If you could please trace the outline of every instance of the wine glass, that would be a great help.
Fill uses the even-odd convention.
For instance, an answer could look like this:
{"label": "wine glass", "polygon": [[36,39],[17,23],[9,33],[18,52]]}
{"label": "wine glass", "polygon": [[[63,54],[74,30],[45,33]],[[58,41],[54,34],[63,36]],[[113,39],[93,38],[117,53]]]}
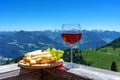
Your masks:
{"label": "wine glass", "polygon": [[69,68],[74,68],[73,59],[73,53],[72,49],[75,44],[81,39],[82,35],[81,31],[80,24],[63,24],[62,27],[62,34],[61,34],[63,41],[64,41],[68,44],[70,45],[71,49],[71,63],[68,65],[66,66]]}

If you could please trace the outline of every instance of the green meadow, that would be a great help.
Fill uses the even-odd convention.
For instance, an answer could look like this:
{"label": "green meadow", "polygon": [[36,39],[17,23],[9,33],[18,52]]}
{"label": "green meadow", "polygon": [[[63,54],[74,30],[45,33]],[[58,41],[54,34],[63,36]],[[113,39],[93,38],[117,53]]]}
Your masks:
{"label": "green meadow", "polygon": [[[82,50],[74,49],[73,52],[73,57],[74,61],[73,59],[74,63],[76,63],[90,66],[104,69],[111,70],[111,66],[113,62],[115,62],[117,67],[117,71],[119,71],[120,73],[120,48],[105,47],[101,48],[91,49],[87,49]],[[63,58],[65,61],[70,62],[70,50],[65,50],[65,52]]]}
{"label": "green meadow", "polygon": [[109,47],[104,47],[106,48],[96,49],[90,49],[82,50],[81,54],[82,54],[83,59],[88,63],[90,63],[90,67],[91,66],[99,68],[111,70],[112,61],[113,62],[115,62],[117,66],[119,72],[120,70],[120,48],[118,48],[114,49]]}

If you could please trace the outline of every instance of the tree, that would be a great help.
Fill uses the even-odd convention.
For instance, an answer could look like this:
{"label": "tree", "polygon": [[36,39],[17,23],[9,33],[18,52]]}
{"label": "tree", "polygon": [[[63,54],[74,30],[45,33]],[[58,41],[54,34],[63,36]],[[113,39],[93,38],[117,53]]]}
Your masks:
{"label": "tree", "polygon": [[118,71],[117,67],[116,62],[113,61],[111,66],[111,70],[114,71]]}
{"label": "tree", "polygon": [[10,64],[10,59],[8,58],[5,64]]}
{"label": "tree", "polygon": [[18,63],[23,57],[23,56],[19,56],[21,57],[18,57],[12,60],[16,63]]}
{"label": "tree", "polygon": [[17,63],[19,62],[19,59],[17,58],[15,58],[14,62]]}

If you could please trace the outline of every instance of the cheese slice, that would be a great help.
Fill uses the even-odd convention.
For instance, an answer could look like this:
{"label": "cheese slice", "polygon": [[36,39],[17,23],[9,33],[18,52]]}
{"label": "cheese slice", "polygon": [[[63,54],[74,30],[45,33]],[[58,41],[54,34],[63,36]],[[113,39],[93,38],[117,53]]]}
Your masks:
{"label": "cheese slice", "polygon": [[30,56],[28,57],[40,56],[42,54],[50,54],[50,52],[43,52],[40,50],[35,50],[37,51],[30,52],[26,54],[25,53],[25,57]]}

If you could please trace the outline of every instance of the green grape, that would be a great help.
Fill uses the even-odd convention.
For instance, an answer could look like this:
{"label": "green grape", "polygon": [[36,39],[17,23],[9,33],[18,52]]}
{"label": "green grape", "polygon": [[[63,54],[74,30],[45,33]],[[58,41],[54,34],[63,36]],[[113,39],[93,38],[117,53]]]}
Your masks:
{"label": "green grape", "polygon": [[51,53],[53,57],[56,57],[56,49],[54,48],[49,52]]}
{"label": "green grape", "polygon": [[44,50],[44,52],[49,52],[50,50],[50,48],[46,49],[48,50]]}
{"label": "green grape", "polygon": [[58,60],[63,56],[64,52],[65,51],[54,49],[56,48],[52,48],[52,49],[51,51],[49,47],[47,50],[44,51],[50,51],[51,55],[57,59]]}

